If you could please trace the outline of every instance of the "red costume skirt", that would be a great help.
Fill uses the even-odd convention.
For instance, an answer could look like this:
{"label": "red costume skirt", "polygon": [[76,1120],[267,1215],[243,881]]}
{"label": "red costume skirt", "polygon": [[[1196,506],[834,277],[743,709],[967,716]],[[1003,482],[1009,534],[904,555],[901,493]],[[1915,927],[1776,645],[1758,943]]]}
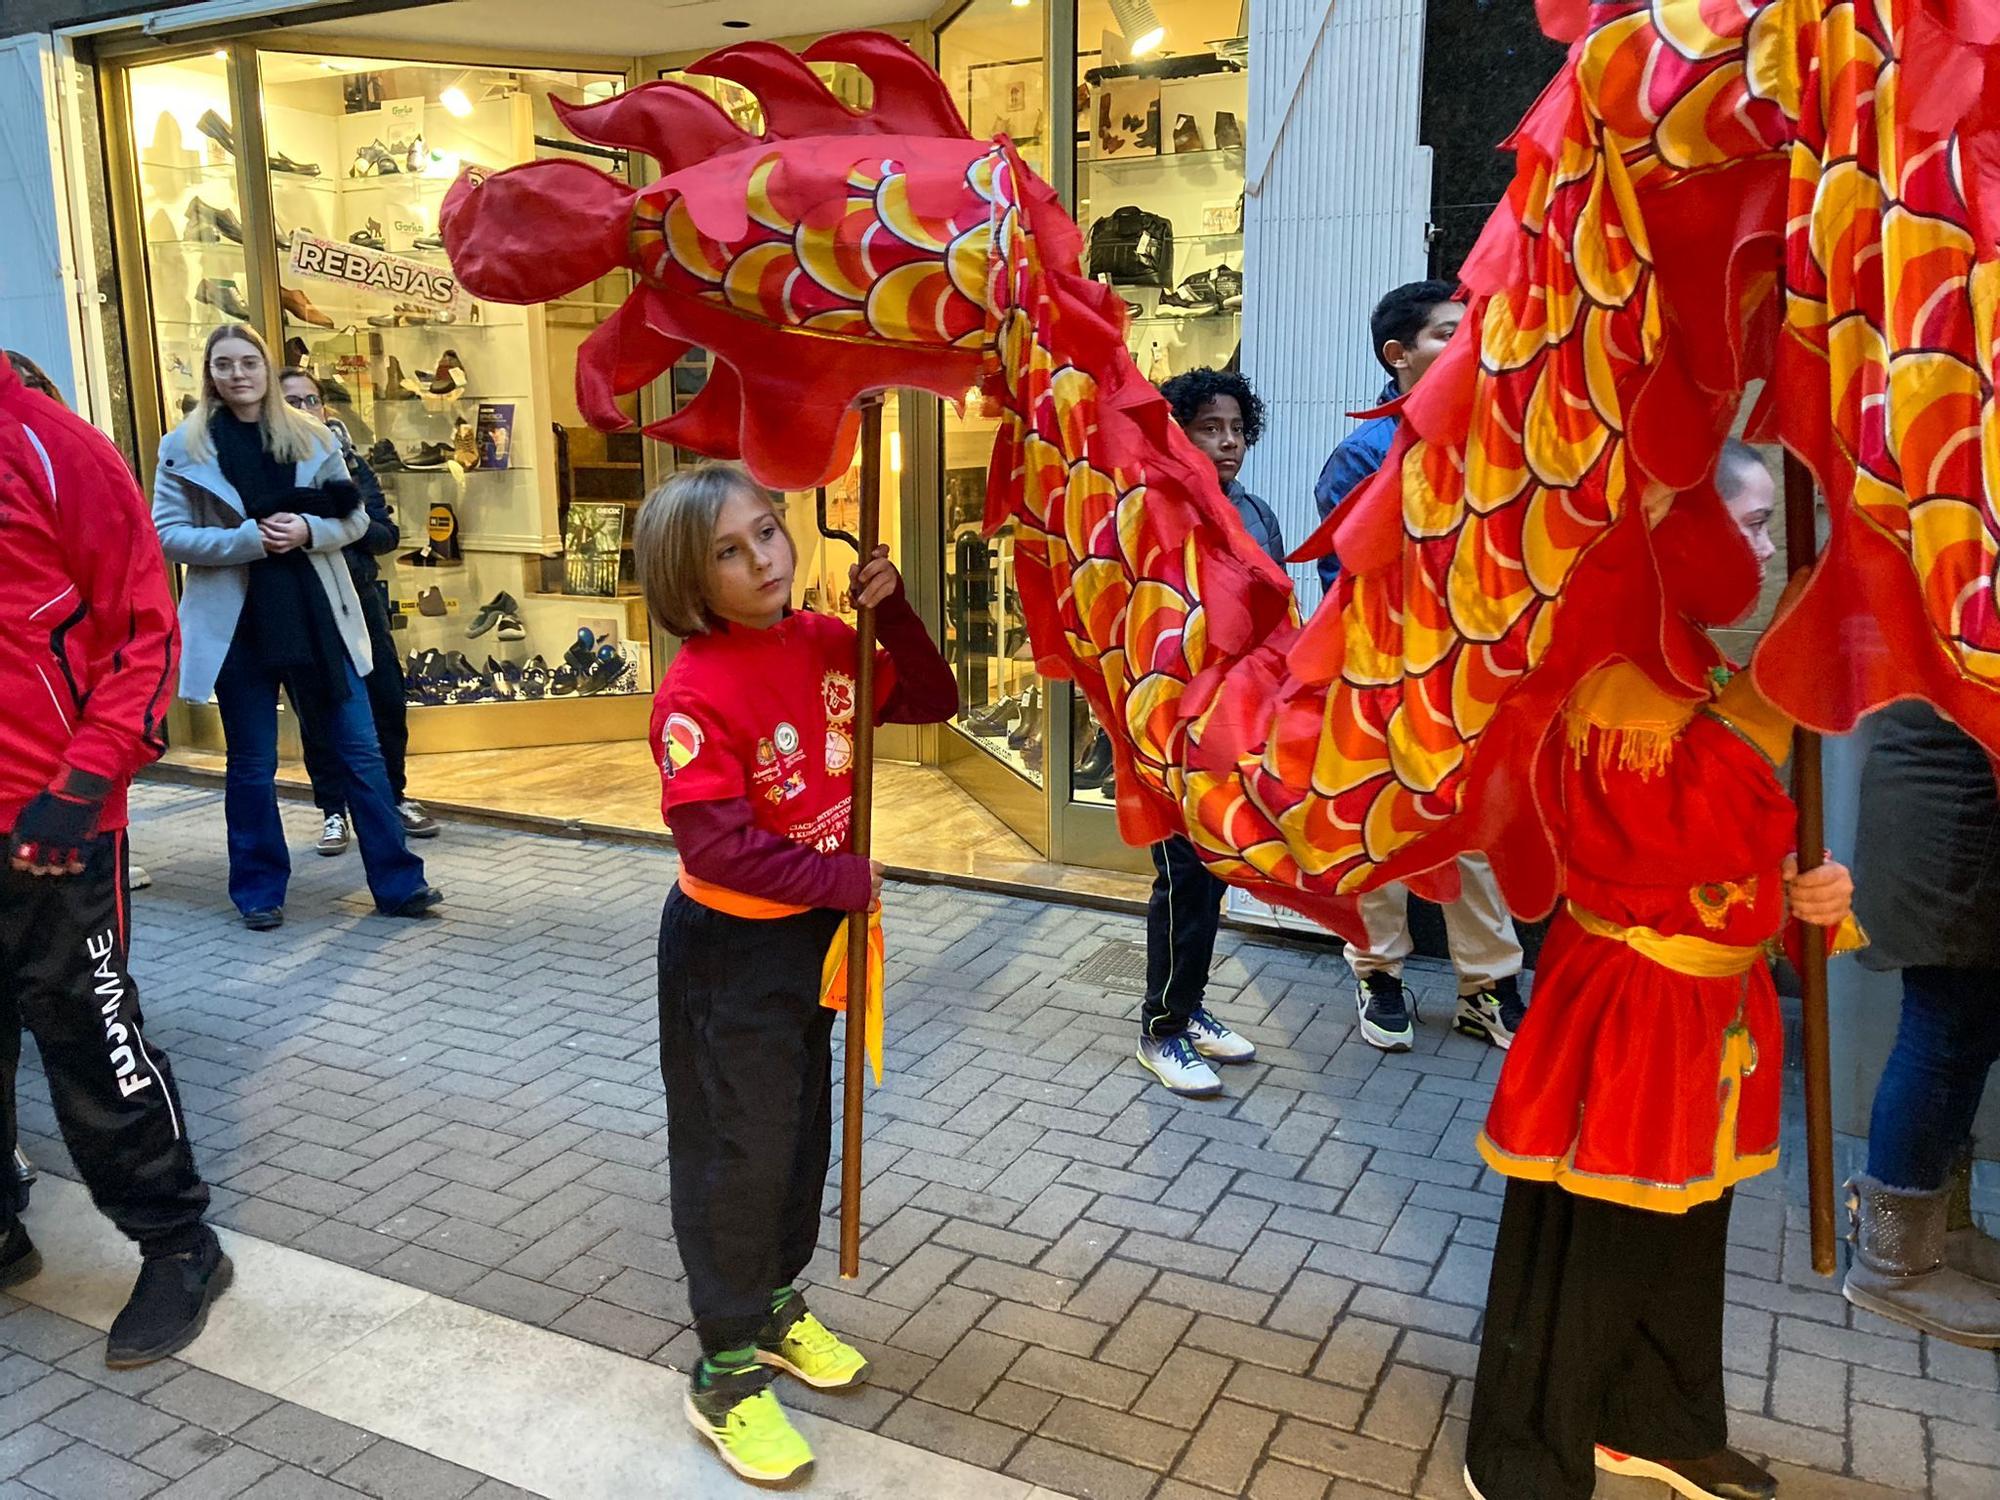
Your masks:
{"label": "red costume skirt", "polygon": [[[1715,1200],[1734,1185],[1777,1165],[1782,1098],[1782,1027],[1770,969],[1757,955],[1740,974],[1710,977],[1674,969],[1692,947],[1714,955],[1753,954],[1687,938],[1667,938],[1637,930],[1649,943],[1598,935],[1567,908],[1553,922],[1536,973],[1531,1005],[1506,1060],[1478,1148],[1496,1172],[1527,1180],[1553,1183],[1575,1194],[1654,1211],[1678,1213]],[[1664,962],[1639,951],[1648,945]]]}

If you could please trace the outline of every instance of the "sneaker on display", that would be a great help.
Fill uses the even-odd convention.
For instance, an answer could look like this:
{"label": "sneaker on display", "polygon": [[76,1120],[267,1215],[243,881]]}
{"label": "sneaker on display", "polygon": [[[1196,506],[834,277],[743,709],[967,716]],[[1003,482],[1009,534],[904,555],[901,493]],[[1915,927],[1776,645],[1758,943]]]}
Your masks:
{"label": "sneaker on display", "polygon": [[316,853],[329,858],[344,853],[350,845],[350,834],[346,818],[342,813],[324,814],[321,834],[315,846]]}
{"label": "sneaker on display", "polygon": [[520,670],[520,689],[522,698],[539,699],[549,696],[552,675],[543,657],[537,654]]}
{"label": "sneaker on display", "polygon": [[412,249],[417,252],[432,253],[442,253],[446,247],[440,235],[432,234],[418,237],[412,241]]}
{"label": "sneaker on display", "polygon": [[1164,316],[1198,316],[1215,314],[1222,310],[1224,297],[1216,285],[1214,273],[1204,270],[1184,278],[1178,288],[1161,294],[1157,309]]}
{"label": "sneaker on display", "polygon": [[588,671],[596,652],[597,642],[592,630],[587,627],[579,627],[575,640],[565,652],[564,661],[578,676]]}
{"label": "sneaker on display", "polygon": [[371,468],[381,472],[403,471],[406,467],[393,442],[387,439],[381,439],[373,445],[366,456],[366,460]]}
{"label": "sneaker on display", "polygon": [[503,617],[517,614],[520,607],[517,600],[509,593],[502,591],[480,606],[467,632],[468,638],[477,638],[485,634],[501,622]]}
{"label": "sneaker on display", "polygon": [[1215,269],[1213,278],[1214,286],[1221,299],[1223,310],[1239,310],[1243,304],[1243,291],[1244,281],[1241,272],[1222,264]]}
{"label": "sneaker on display", "polygon": [[400,167],[395,156],[377,139],[357,149],[354,161],[350,164],[349,177],[361,177],[400,174]]}
{"label": "sneaker on display", "polygon": [[1183,1097],[1200,1098],[1214,1097],[1222,1092],[1222,1080],[1197,1050],[1192,1037],[1184,1034],[1159,1039],[1142,1035],[1135,1054],[1139,1063],[1153,1073],[1168,1090]]}
{"label": "sneaker on display", "polygon": [[1410,1051],[1413,1046],[1414,1034],[1406,990],[1400,978],[1386,973],[1370,973],[1357,984],[1358,1026],[1364,1041],[1380,1050],[1394,1052]]}
{"label": "sneaker on display", "polygon": [[1526,1007],[1520,996],[1518,979],[1511,977],[1497,981],[1473,994],[1459,997],[1453,1028],[1461,1034],[1481,1039],[1503,1050],[1509,1049],[1523,1019]]}
{"label": "sneaker on display", "polygon": [[614,689],[625,674],[626,662],[616,646],[607,642],[599,647],[588,666],[578,680],[578,692],[584,696],[593,696]]}
{"label": "sneaker on display", "polygon": [[508,643],[518,642],[526,639],[527,632],[524,624],[518,615],[510,612],[502,615],[497,626],[497,636],[500,641]]}
{"label": "sneaker on display", "polygon": [[420,443],[404,457],[405,465],[412,470],[437,470],[455,462],[455,451],[450,445],[442,443]]}
{"label": "sneaker on display", "polygon": [[440,825],[428,813],[421,803],[411,799],[405,799],[397,805],[398,818],[407,837],[414,838],[428,838],[437,837],[441,831]]}
{"label": "sneaker on display", "polygon": [[1232,1031],[1204,1007],[1198,1007],[1189,1018],[1186,1031],[1201,1056],[1213,1062],[1240,1064],[1255,1061],[1256,1048],[1249,1040]]}
{"label": "sneaker on display", "polygon": [[455,349],[447,349],[440,358],[427,386],[432,395],[454,395],[466,390],[468,380],[464,366]]}

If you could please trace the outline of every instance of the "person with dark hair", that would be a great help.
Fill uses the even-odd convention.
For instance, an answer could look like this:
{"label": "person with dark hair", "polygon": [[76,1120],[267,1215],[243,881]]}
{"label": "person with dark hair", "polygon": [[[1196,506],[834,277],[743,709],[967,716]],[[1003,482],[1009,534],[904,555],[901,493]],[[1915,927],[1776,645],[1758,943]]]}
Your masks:
{"label": "person with dark hair", "polygon": [[[1223,1089],[1212,1063],[1246,1063],[1255,1059],[1255,1047],[1206,1009],[1205,994],[1227,886],[1208,871],[1188,839],[1176,836],[1151,846],[1155,877],[1148,903],[1146,984],[1136,1059],[1170,1091],[1188,1097],[1213,1097]],[[1240,372],[1199,368],[1168,379],[1160,388],[1183,432],[1213,464],[1225,496],[1230,499],[1252,540],[1281,566],[1286,550],[1275,511],[1237,480],[1245,455],[1263,433],[1264,405]]]}
{"label": "person with dark hair", "polygon": [[68,404],[53,381],[31,357],[9,348],[1,352],[25,387],[67,408]]}
{"label": "person with dark hair", "polygon": [[[441,830],[422,805],[406,796],[407,721],[406,682],[393,636],[376,558],[397,549],[399,531],[376,474],[354,445],[343,423],[326,411],[319,379],[301,366],[287,366],[279,372],[279,385],[286,405],[323,422],[340,443],[349,476],[360,494],[367,517],[367,530],[343,550],[368,630],[375,668],[364,679],[390,791],[407,837],[434,838]],[[327,742],[321,725],[300,720],[303,758],[323,825],[316,852],[331,857],[345,852],[351,841],[346,770]]]}
{"label": "person with dark hair", "polygon": [[[210,1192],[197,1174],[171,1066],[145,1036],[137,986],[129,970],[130,903],[125,880],[128,790],[135,772],[160,756],[179,645],[166,569],[148,528],[144,498],[119,452],[99,431],[22,382],[11,360],[0,360],[0,689],[9,708],[0,719],[0,1082],[0,1133],[14,1135],[14,1081],[23,1027],[35,1035],[60,1131],[94,1202],[141,1251],[144,1261],[130,1299],[111,1326],[104,1358],[115,1369],[161,1360],[194,1340],[233,1272],[216,1235],[204,1222]],[[0,1287],[35,1277],[43,1263],[9,1192],[0,1194]]]}

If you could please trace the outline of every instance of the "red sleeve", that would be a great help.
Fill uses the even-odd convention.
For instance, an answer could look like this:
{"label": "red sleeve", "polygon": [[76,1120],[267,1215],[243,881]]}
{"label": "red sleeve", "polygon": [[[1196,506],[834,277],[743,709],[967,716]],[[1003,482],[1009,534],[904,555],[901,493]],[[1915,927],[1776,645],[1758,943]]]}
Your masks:
{"label": "red sleeve", "polygon": [[871,869],[868,859],[849,854],[823,854],[756,827],[748,800],[735,799],[677,803],[669,810],[669,822],[684,868],[696,877],[741,893],[792,905],[850,911],[866,910],[871,900]]}
{"label": "red sleeve", "polygon": [[683,660],[677,660],[656,696],[650,730],[652,753],[662,775],[662,814],[670,823],[673,810],[689,803],[745,798],[748,791],[744,754],[723,713],[686,679],[693,674],[680,672]]}
{"label": "red sleeve", "polygon": [[892,667],[886,673],[878,665],[878,687],[886,677],[890,690],[876,693],[880,722],[916,724],[946,722],[959,711],[958,687],[951,670],[901,589],[877,610],[878,637],[886,651],[878,654],[880,663]]}
{"label": "red sleeve", "polygon": [[45,449],[54,490],[55,530],[70,574],[89,612],[90,627],[80,646],[88,658],[89,691],[56,784],[99,798],[108,787],[122,787],[165,749],[165,721],[180,651],[177,624],[165,566],[147,502],[117,449],[97,429],[68,413],[54,413],[49,421],[23,423]]}

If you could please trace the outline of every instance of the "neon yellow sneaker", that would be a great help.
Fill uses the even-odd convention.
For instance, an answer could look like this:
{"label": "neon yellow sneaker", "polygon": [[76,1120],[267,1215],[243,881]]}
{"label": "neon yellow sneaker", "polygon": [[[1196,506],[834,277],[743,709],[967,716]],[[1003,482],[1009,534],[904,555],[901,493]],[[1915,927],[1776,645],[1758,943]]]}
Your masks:
{"label": "neon yellow sneaker", "polygon": [[864,1380],[869,1366],[863,1354],[834,1335],[811,1312],[803,1312],[773,1344],[758,1346],[757,1361],[784,1371],[818,1389],[836,1389],[854,1386]]}
{"label": "neon yellow sneaker", "polygon": [[684,1412],[691,1425],[715,1447],[722,1460],[743,1479],[762,1484],[777,1484],[791,1480],[813,1465],[814,1455],[803,1437],[794,1427],[768,1387],[729,1406],[715,1422],[703,1413],[692,1392],[685,1399]]}

